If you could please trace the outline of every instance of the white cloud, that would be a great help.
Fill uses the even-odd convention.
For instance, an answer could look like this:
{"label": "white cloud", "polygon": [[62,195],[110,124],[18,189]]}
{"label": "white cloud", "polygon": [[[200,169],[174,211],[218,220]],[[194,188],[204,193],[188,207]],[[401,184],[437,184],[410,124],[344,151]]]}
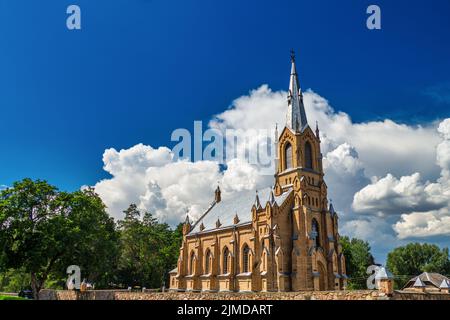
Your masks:
{"label": "white cloud", "polygon": [[445,204],[447,200],[441,192],[436,192],[436,184],[422,183],[420,173],[415,173],[409,176],[403,176],[399,179],[390,174],[379,180],[375,179],[373,183],[365,187],[354,195],[353,207],[355,211],[376,214],[394,214],[399,215],[403,213],[418,210],[424,211],[438,208]]}
{"label": "white cloud", "polygon": [[397,233],[400,239],[413,238],[422,238],[434,236],[450,235],[450,207],[448,206],[441,209],[424,212],[415,212],[408,214],[403,214],[400,221],[399,221],[394,225],[394,229]]}
{"label": "white cloud", "polygon": [[325,155],[323,161],[326,182],[329,187],[330,196],[333,201],[334,207],[337,208],[342,216],[348,216],[351,212],[351,205],[354,193],[359,190],[369,182],[369,179],[365,176],[364,167],[355,148],[351,146],[347,143],[343,143]]}
{"label": "white cloud", "polygon": [[372,182],[354,195],[353,205],[354,211],[383,215],[387,214],[400,215],[400,219],[393,224],[393,228],[400,239],[429,237],[434,236],[450,236],[450,177],[449,173],[450,163],[450,119],[446,119],[439,124],[437,131],[440,135],[441,141],[436,147],[436,162],[441,170],[441,175],[435,182],[423,181],[419,172],[397,178],[391,173],[380,179],[374,178]]}
{"label": "white cloud", "polygon": [[118,151],[111,149],[106,150],[103,157],[104,168],[113,176],[109,179],[104,179],[95,185],[96,192],[100,195],[106,204],[111,215],[119,219],[123,217],[122,211],[126,209],[130,203],[134,203],[141,209],[152,213],[161,220],[174,225],[179,222],[188,209],[194,217],[199,214],[201,210],[212,202],[213,191],[221,175],[218,164],[208,161],[197,162],[179,161],[174,162],[172,153],[166,148],[155,149],[149,146],[138,145],[128,149]]}
{"label": "white cloud", "polygon": [[437,147],[436,156],[436,160],[441,169],[441,177],[434,183],[428,184],[425,188],[425,194],[428,198],[430,202],[437,200],[439,205],[433,210],[420,210],[412,212],[408,214],[402,214],[400,220],[393,226],[398,235],[402,239],[412,237],[449,236],[450,236],[450,145],[450,118],[443,121],[439,124],[438,131],[442,139],[441,143]]}
{"label": "white cloud", "polygon": [[241,159],[233,159],[228,163],[227,170],[225,170],[223,175],[222,184],[224,190],[230,192],[249,190],[254,189],[261,177],[260,177],[256,168],[252,166],[247,162]]}
{"label": "white cloud", "polygon": [[337,171],[343,172],[354,176],[364,170],[361,162],[355,148],[354,148],[347,143],[343,143],[333,150],[328,153],[324,159],[324,169],[332,168]]}

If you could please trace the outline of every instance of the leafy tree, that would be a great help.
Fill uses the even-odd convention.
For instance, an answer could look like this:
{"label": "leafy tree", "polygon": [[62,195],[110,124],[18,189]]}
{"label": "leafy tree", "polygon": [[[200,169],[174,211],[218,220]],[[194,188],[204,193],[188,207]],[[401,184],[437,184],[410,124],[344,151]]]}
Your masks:
{"label": "leafy tree", "polygon": [[94,279],[106,282],[114,263],[114,257],[117,251],[117,237],[114,230],[114,221],[107,215],[104,205],[98,196],[90,189],[71,193],[59,192],[56,187],[49,185],[46,181],[25,179],[19,182],[14,183],[13,187],[0,191],[0,268],[5,269],[19,269],[29,274],[34,297],[38,299],[38,293],[50,276],[60,280],[62,285],[65,278],[65,270],[69,264],[76,264],[80,266],[83,273]]}
{"label": "leafy tree", "polygon": [[23,289],[27,289],[30,284],[30,275],[22,270],[20,269],[10,269],[0,273],[0,292],[18,292]]}
{"label": "leafy tree", "polygon": [[120,233],[121,245],[121,250],[119,262],[119,278],[122,286],[131,286],[160,287],[166,280],[166,275],[168,271],[176,265],[176,260],[178,256],[179,245],[181,244],[179,232],[179,227],[173,232],[167,224],[158,222],[150,213],[145,212],[141,218],[141,213],[137,208],[135,204],[131,204],[128,209],[124,211],[125,215],[124,219],[118,222],[118,229]]}
{"label": "leafy tree", "polygon": [[441,250],[437,245],[431,244],[410,243],[406,245],[396,248],[387,255],[387,266],[390,271],[400,278],[396,283],[397,287],[403,287],[406,282],[412,277],[420,274],[424,272],[431,272],[440,273],[446,275],[450,274],[449,248],[445,248]]}
{"label": "leafy tree", "polygon": [[368,276],[366,273],[367,267],[374,264],[374,259],[371,253],[371,248],[368,242],[355,238],[350,239],[350,238],[345,236],[340,238],[340,243],[342,246],[343,251],[346,261],[346,272],[350,279],[348,285],[349,289],[362,289],[366,288],[366,280]]}

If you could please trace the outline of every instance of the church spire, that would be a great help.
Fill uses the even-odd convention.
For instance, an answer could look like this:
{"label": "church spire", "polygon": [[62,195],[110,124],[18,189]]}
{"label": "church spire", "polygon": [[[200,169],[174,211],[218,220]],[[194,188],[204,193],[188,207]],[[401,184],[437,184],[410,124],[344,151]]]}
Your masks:
{"label": "church spire", "polygon": [[293,50],[291,50],[291,69],[290,82],[288,96],[288,110],[286,120],[286,126],[296,132],[298,131],[302,131],[307,124],[307,119],[306,114],[303,103],[303,95],[299,84],[295,61],[295,54]]}
{"label": "church spire", "polygon": [[279,160],[278,143],[279,138],[278,127],[278,123],[276,123],[275,131],[274,136],[274,151],[275,155],[274,160],[275,168],[275,172],[278,172],[279,170]]}

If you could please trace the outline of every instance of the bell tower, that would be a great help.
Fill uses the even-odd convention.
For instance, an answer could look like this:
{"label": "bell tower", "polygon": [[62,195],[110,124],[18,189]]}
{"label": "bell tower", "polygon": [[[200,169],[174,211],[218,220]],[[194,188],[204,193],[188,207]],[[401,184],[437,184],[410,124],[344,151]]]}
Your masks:
{"label": "bell tower", "polygon": [[299,84],[294,53],[291,50],[291,69],[289,89],[287,100],[288,108],[286,118],[286,124],[278,139],[275,144],[277,151],[277,161],[275,177],[277,189],[277,194],[290,187],[297,188],[303,180],[309,185],[316,188],[320,187],[323,180],[323,175],[322,156],[320,148],[320,141],[318,125],[316,124],[315,134],[308,123],[303,101],[303,94]]}
{"label": "bell tower", "polygon": [[327,189],[324,178],[319,130],[317,122],[314,133],[308,122],[303,100],[303,94],[299,82],[294,53],[291,51],[291,70],[287,104],[286,124],[275,144],[277,148],[275,182],[275,192],[277,196],[292,188],[294,195],[294,201],[291,213],[292,232],[291,255],[291,283],[293,291],[302,290],[322,290],[335,288],[335,281],[333,277],[333,270],[337,270],[335,263],[330,260],[329,255],[333,256],[333,252],[339,252],[336,239],[338,236],[334,226],[334,217],[328,208]]}

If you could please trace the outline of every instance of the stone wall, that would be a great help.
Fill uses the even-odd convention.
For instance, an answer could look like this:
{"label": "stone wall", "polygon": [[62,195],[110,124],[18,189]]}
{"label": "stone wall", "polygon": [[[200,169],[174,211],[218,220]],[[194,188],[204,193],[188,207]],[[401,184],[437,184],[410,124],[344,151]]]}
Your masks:
{"label": "stone wall", "polygon": [[41,290],[39,295],[41,300],[383,300],[390,299],[385,294],[378,291],[371,291],[367,290],[361,291],[327,291],[315,292],[311,291],[301,292],[288,292],[284,293],[280,292],[272,293],[196,293],[180,292],[152,293],[130,292],[126,290],[119,291],[115,290],[101,290],[80,292],[61,290]]}
{"label": "stone wall", "polygon": [[450,300],[450,294],[440,293],[439,292],[433,293],[428,292],[422,293],[421,292],[395,291],[393,296],[392,299],[395,300]]}
{"label": "stone wall", "polygon": [[131,292],[127,290],[100,290],[81,292],[62,290],[49,290],[45,289],[40,291],[39,296],[41,300],[450,300],[450,294],[436,293],[425,293],[415,292],[397,291],[390,297],[379,291],[364,290],[354,291],[306,291],[302,292],[246,293],[203,293],[181,292],[167,292],[163,293],[159,292]]}
{"label": "stone wall", "polygon": [[126,290],[95,290],[83,292],[72,291],[66,290],[54,290],[44,289],[39,292],[39,299],[42,300],[116,300],[116,294],[123,293],[131,294]]}
{"label": "stone wall", "polygon": [[377,291],[324,291],[320,292],[291,292],[283,293],[279,292],[275,293],[174,293],[176,292],[147,294],[135,293],[120,293],[116,294],[116,299],[119,300],[373,300],[386,299],[387,297],[383,294]]}

